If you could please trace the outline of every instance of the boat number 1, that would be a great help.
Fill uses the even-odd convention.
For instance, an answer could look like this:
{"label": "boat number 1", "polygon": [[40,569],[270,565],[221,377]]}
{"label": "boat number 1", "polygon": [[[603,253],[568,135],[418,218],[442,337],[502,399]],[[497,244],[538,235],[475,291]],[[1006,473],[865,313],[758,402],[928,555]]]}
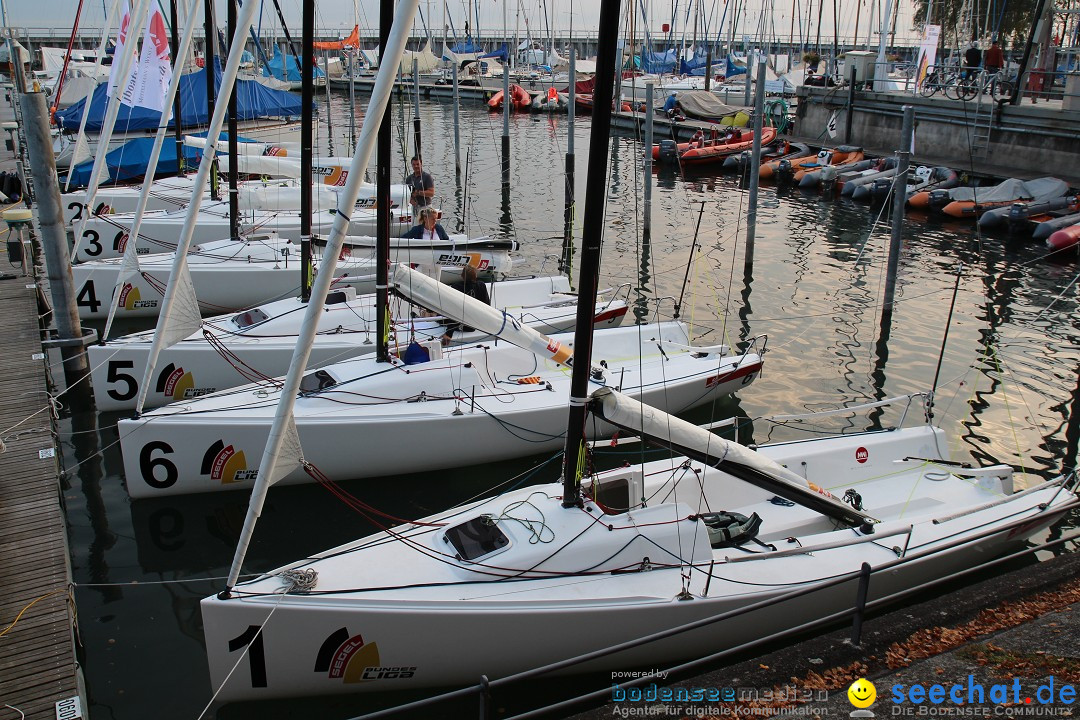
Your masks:
{"label": "boat number 1", "polygon": [[247,656],[248,656],[252,687],[267,687],[267,683],[264,646],[260,625],[251,625],[243,633],[229,641],[228,646],[230,653],[248,647]]}
{"label": "boat number 1", "polygon": [[[139,456],[139,467],[144,481],[153,488],[160,489],[165,489],[174,485],[178,478],[178,470],[175,464],[164,456],[171,455],[174,451],[170,444],[160,441],[152,441],[143,447]],[[154,457],[154,452],[162,452],[161,456]]]}

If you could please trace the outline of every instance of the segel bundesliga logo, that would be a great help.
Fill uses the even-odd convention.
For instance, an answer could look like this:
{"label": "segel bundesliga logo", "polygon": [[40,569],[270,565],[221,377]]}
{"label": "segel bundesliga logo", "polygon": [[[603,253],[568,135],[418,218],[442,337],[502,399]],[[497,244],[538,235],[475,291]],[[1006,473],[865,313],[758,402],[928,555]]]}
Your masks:
{"label": "segel bundesliga logo", "polygon": [[157,378],[155,386],[156,392],[174,400],[190,399],[209,394],[216,391],[215,387],[197,388],[192,373],[186,372],[183,367],[178,367],[170,363],[162,369]]}
{"label": "segel bundesliga logo", "polygon": [[381,666],[377,642],[365,643],[360,634],[351,636],[347,628],[342,627],[326,638],[322,644],[318,653],[313,671],[320,674],[325,673],[329,679],[340,679],[347,684],[357,683],[385,679],[407,679],[414,676],[417,668],[413,666]]}
{"label": "segel bundesliga logo", "polygon": [[146,300],[142,300],[139,289],[135,287],[130,283],[125,283],[120,292],[118,298],[118,307],[122,307],[126,310],[131,310],[143,308],[152,308],[157,307],[158,303],[157,299]]}
{"label": "segel bundesliga logo", "polygon": [[239,482],[254,481],[257,477],[258,469],[248,469],[245,456],[242,450],[237,450],[231,445],[226,446],[223,441],[219,439],[205,452],[201,466],[201,474],[210,476],[212,480],[226,484]]}

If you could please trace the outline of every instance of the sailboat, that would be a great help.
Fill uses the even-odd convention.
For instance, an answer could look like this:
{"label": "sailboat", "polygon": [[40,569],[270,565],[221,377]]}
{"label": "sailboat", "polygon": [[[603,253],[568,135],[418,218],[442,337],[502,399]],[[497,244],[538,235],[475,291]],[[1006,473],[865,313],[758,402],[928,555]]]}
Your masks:
{"label": "sailboat", "polygon": [[[308,557],[243,583],[236,582],[267,488],[282,472],[264,462],[224,592],[203,599],[201,609],[212,687],[218,701],[466,685],[613,647],[613,652],[574,669],[661,667],[667,662],[703,656],[849,608],[862,564],[878,570],[869,586],[870,598],[883,598],[969,565],[977,558],[1017,544],[1077,506],[1074,479],[1059,478],[1013,494],[1009,466],[968,470],[948,461],[942,431],[929,427],[863,433],[752,450],[637,402],[610,386],[585,394],[590,372],[589,333],[578,323],[571,408],[561,482],[527,487],[453,509]],[[588,288],[599,262],[602,201],[619,0],[606,0],[601,4],[596,115],[590,147],[590,191],[583,226],[582,287]],[[587,412],[677,453],[677,458],[589,473],[581,440]],[[817,589],[810,597],[790,598],[792,591]]]}
{"label": "sailboat", "polygon": [[[161,353],[153,389],[147,393],[145,408],[197,397],[250,382],[254,378],[279,376],[288,369],[304,308],[303,299],[294,297],[207,319],[199,330]],[[493,307],[510,314],[512,321],[547,334],[572,331],[576,317],[576,299],[565,276],[507,279],[488,285]],[[325,312],[320,315],[318,333],[312,349],[312,365],[319,366],[375,352],[375,303],[372,295],[357,296],[354,286],[345,285],[328,297]],[[153,339],[153,331],[143,331],[88,348],[97,408],[101,411],[134,409],[139,379],[144,376]],[[440,341],[446,329],[444,317],[417,317],[418,310],[402,302],[390,308],[396,337],[424,342]],[[618,327],[629,307],[616,293],[604,293],[594,318],[595,327]],[[461,330],[451,338],[454,345],[475,345],[495,338],[479,330]]]}

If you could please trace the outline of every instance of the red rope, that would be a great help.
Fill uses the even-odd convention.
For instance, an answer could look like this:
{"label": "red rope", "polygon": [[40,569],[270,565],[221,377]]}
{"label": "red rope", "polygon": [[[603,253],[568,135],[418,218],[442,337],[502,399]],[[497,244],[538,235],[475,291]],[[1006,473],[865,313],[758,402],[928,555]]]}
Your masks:
{"label": "red rope", "polygon": [[62,89],[66,78],[66,73],[69,66],[75,36],[79,25],[79,21],[83,7],[83,0],[79,0],[79,2],[72,31],[67,48],[61,74],[59,78],[54,102],[50,112],[51,123],[55,124],[55,118],[54,116],[57,111],[61,96]]}

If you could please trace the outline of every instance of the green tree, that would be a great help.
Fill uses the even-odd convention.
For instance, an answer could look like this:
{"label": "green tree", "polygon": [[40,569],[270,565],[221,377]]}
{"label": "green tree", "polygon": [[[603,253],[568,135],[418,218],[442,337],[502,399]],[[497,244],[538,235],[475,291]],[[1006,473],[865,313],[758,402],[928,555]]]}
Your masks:
{"label": "green tree", "polygon": [[[972,39],[984,39],[983,31],[989,34],[996,33],[1004,48],[1022,47],[1031,28],[1032,19],[1038,4],[1037,0],[990,0],[989,13],[985,3],[980,3],[979,17],[970,17],[971,0],[915,0],[915,17],[920,19],[920,24],[925,21],[928,4],[933,4],[931,23],[942,25],[942,44],[947,47],[963,47]],[[973,32],[976,37],[969,36]]]}

